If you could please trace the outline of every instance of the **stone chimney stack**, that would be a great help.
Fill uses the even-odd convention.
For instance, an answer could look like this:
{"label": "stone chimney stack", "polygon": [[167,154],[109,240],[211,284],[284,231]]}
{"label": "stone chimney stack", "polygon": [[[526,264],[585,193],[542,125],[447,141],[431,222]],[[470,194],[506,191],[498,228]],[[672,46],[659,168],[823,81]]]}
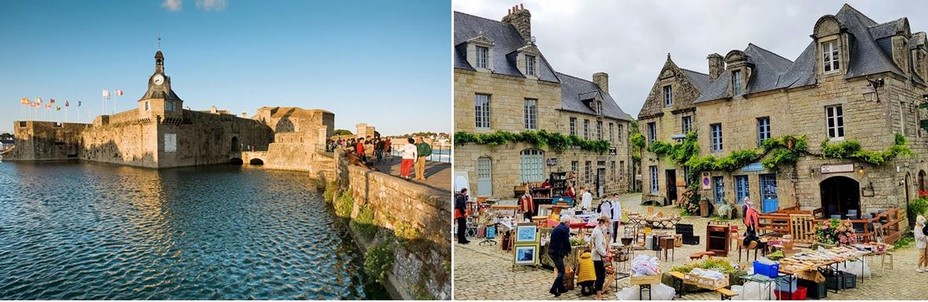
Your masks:
{"label": "stone chimney stack", "polygon": [[709,54],[707,58],[708,59],[709,71],[709,77],[710,81],[717,79],[725,69],[725,64],[722,56],[717,53]]}
{"label": "stone chimney stack", "polygon": [[605,93],[609,93],[608,84],[608,74],[604,72],[598,72],[593,74],[593,82],[599,86],[601,90]]}
{"label": "stone chimney stack", "polygon": [[502,20],[502,22],[510,24],[514,26],[522,37],[524,39],[525,45],[532,44],[531,27],[531,15],[528,9],[524,9],[524,5],[520,4],[519,6],[515,6],[508,10],[508,14]]}

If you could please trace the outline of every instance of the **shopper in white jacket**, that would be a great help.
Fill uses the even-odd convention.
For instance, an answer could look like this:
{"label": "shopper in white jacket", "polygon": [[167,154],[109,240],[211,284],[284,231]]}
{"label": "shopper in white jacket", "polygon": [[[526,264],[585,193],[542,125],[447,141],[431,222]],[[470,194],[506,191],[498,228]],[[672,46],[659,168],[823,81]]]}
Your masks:
{"label": "shopper in white jacket", "polygon": [[408,143],[401,148],[402,154],[402,159],[400,173],[400,177],[409,180],[409,176],[412,170],[413,164],[418,156],[417,152],[417,148],[414,143],[415,143],[414,138],[408,138]]}
{"label": "shopper in white jacket", "polygon": [[922,215],[918,215],[916,219],[916,224],[914,230],[916,250],[917,248],[919,251],[919,259],[916,271],[919,272],[928,272],[928,269],[925,268],[928,267],[928,236],[925,235],[923,230],[926,226],[926,218]]}

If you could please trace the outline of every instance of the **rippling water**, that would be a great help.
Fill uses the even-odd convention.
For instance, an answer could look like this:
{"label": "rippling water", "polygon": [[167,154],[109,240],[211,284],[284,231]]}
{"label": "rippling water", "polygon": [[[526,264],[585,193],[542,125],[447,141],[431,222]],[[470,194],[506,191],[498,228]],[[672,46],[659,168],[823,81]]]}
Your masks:
{"label": "rippling water", "polygon": [[347,230],[325,207],[321,195],[308,180],[308,174],[226,166],[155,170],[82,163],[30,164],[2,162],[0,166],[0,298],[11,299],[361,299],[382,293],[365,292],[361,255],[347,238]]}

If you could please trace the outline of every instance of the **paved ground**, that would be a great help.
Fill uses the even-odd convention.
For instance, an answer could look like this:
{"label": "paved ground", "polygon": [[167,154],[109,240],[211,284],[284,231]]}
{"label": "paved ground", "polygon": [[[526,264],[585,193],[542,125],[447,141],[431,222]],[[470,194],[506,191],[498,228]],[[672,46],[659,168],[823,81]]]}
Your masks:
{"label": "paved ground", "polygon": [[[447,163],[430,162],[426,162],[425,171],[426,181],[423,182],[414,180],[416,171],[412,170],[411,176],[413,180],[409,181],[420,183],[433,188],[441,190],[448,191],[450,197],[451,185],[451,164]],[[379,171],[399,177],[400,171],[401,157],[389,156],[383,162],[377,163],[375,159],[374,165],[377,169]]]}
{"label": "paved ground", "polygon": [[[476,239],[472,239],[472,243],[468,245],[454,244],[454,298],[462,300],[551,300],[555,298],[547,292],[555,275],[551,270],[520,267],[511,272],[512,254],[502,251],[496,246],[479,246]],[[885,275],[879,276],[879,264],[870,264],[877,276],[858,281],[857,288],[828,293],[827,300],[878,300],[897,299],[901,300],[928,299],[928,273],[916,273],[914,269],[918,251],[912,248],[895,251],[895,270],[885,270]],[[694,252],[704,250],[705,240],[703,237],[700,245],[685,245],[677,250],[674,261],[661,261],[662,271],[668,271],[674,266],[689,262],[688,255]],[[694,234],[705,237],[706,224],[710,219],[695,217],[684,217],[681,223],[694,224]],[[647,210],[639,206],[640,194],[622,196],[623,209],[643,213]],[[687,293],[683,300],[718,300],[719,296],[713,292]],[[579,295],[579,289],[561,295],[558,300],[595,300],[595,296],[584,297]],[[629,286],[627,278],[619,281],[619,289]],[[667,207],[656,209],[669,213],[677,210]],[[728,259],[737,262],[738,255],[736,250]],[[615,289],[606,298],[615,300]],[[646,251],[649,255],[654,255],[654,251]],[[742,258],[744,265],[750,264]]]}

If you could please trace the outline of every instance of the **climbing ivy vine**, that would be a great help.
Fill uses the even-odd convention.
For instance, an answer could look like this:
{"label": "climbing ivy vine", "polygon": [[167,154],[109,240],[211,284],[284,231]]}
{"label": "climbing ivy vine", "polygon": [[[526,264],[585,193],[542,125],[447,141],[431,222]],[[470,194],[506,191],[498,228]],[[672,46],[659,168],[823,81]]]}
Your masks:
{"label": "climbing ivy vine", "polygon": [[556,152],[560,153],[572,147],[576,147],[582,150],[603,153],[608,151],[611,145],[609,141],[603,140],[590,140],[580,138],[574,135],[566,135],[554,132],[554,133],[543,130],[528,130],[516,133],[499,130],[491,133],[482,133],[478,134],[462,131],[454,133],[454,144],[459,145],[471,143],[475,144],[496,145],[501,145],[511,143],[528,143],[543,148],[547,147]]}

